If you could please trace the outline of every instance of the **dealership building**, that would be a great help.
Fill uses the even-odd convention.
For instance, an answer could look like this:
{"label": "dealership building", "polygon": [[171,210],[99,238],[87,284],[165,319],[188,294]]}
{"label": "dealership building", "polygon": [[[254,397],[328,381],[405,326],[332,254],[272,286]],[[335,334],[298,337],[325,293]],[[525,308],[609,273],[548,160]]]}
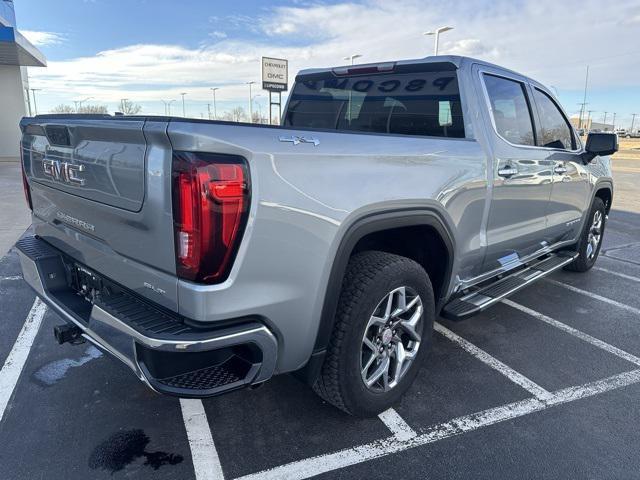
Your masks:
{"label": "dealership building", "polygon": [[22,117],[32,112],[27,72],[27,67],[32,66],[42,67],[46,66],[46,61],[42,53],[17,31],[13,0],[0,0],[0,161],[13,160],[17,159],[19,155],[19,122]]}

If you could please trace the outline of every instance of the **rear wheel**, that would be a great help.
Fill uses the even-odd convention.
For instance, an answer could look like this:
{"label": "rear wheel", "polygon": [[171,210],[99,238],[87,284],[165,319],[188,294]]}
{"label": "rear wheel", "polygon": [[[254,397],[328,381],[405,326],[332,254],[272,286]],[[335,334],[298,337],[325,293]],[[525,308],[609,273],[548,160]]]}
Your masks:
{"label": "rear wheel", "polygon": [[435,314],[433,290],[427,274],[419,264],[407,258],[382,252],[372,251],[357,254],[350,260],[344,280],[336,316],[335,325],[320,376],[313,388],[325,400],[348,413],[359,416],[375,415],[389,408],[411,385],[429,348]]}
{"label": "rear wheel", "polygon": [[602,199],[596,197],[591,208],[587,221],[579,242],[577,246],[579,255],[573,262],[565,267],[568,270],[578,272],[585,272],[591,269],[597,260],[602,244],[606,218],[606,208]]}

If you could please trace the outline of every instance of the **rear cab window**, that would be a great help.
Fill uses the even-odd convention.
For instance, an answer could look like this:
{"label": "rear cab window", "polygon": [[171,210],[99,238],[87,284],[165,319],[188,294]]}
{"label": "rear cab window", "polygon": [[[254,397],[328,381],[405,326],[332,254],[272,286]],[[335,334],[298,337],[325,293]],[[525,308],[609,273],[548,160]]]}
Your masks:
{"label": "rear cab window", "polygon": [[532,111],[527,97],[525,83],[490,74],[484,73],[483,77],[491,108],[491,112],[496,131],[502,138],[515,145],[536,146],[536,137],[534,133]]}
{"label": "rear cab window", "polygon": [[441,67],[437,64],[399,66],[393,71],[378,72],[376,67],[359,67],[299,76],[292,91],[283,125],[287,127],[418,136],[465,138],[464,121],[456,68],[452,65]]}

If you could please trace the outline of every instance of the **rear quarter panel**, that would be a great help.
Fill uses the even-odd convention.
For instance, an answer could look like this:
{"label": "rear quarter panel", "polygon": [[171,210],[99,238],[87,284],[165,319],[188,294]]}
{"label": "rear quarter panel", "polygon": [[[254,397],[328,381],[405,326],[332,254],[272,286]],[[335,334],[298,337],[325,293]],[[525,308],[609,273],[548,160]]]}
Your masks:
{"label": "rear quarter panel", "polygon": [[[205,321],[216,321],[234,316],[259,315],[274,329],[281,343],[278,370],[287,371],[301,367],[307,360],[313,348],[333,258],[344,233],[358,219],[370,214],[400,208],[430,208],[440,212],[457,240],[457,259],[463,259],[453,270],[472,269],[479,262],[483,247],[480,235],[486,197],[486,158],[477,141],[345,133],[296,131],[278,128],[176,121],[169,124],[168,133],[173,149],[241,155],[249,161],[252,187],[252,198],[248,223],[234,266],[227,281],[219,285],[203,286],[180,281],[178,287],[180,311],[187,316]],[[301,135],[318,139],[320,144],[280,142],[279,136]]]}

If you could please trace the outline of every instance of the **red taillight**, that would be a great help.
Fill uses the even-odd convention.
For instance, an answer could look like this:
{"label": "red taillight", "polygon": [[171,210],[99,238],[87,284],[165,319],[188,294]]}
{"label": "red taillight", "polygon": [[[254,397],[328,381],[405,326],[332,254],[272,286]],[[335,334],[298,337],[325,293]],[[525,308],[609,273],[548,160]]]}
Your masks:
{"label": "red taillight", "polygon": [[173,160],[173,208],[177,272],[179,277],[199,283],[218,283],[226,279],[244,227],[248,210],[250,189],[246,162],[241,157],[203,153],[175,152]]}
{"label": "red taillight", "polygon": [[25,171],[24,160],[24,154],[22,146],[20,144],[21,168],[23,185],[25,197],[27,203],[30,210],[33,210],[32,200],[30,191],[30,187],[28,183]]}

